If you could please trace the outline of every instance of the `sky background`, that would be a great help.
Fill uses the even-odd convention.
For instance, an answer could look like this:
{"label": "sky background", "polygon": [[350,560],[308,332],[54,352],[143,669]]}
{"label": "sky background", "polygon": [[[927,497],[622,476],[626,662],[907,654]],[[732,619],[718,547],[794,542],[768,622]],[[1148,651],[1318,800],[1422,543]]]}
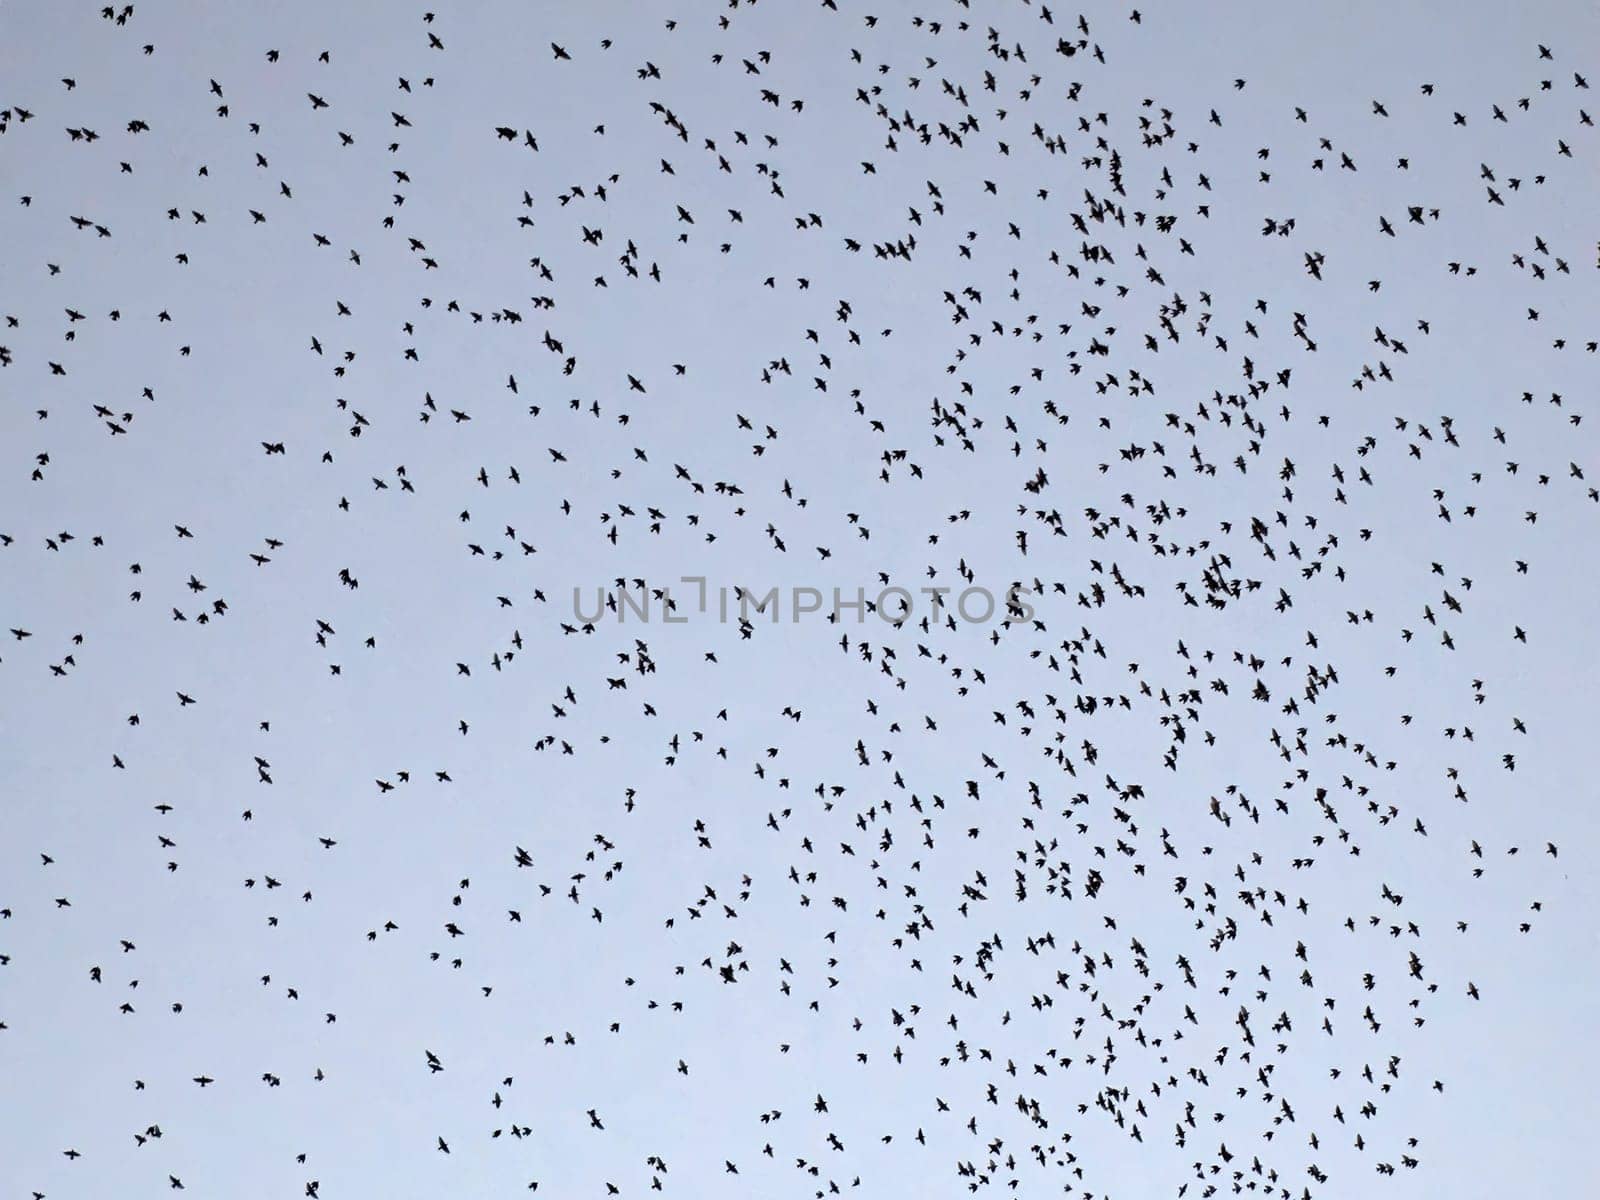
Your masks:
{"label": "sky background", "polygon": [[[1596,1068],[1595,561],[1596,130],[1582,123],[1600,30],[1587,6],[1390,5],[1086,7],[1087,48],[1063,57],[1077,9],[767,4],[751,6],[480,4],[459,7],[141,4],[122,26],[77,2],[0,4],[0,346],[0,627],[0,736],[0,1184],[9,1196],[200,1195],[321,1197],[645,1193],[703,1197],[964,1194],[964,1162],[1017,1194],[1195,1195],[1220,1143],[1320,1196],[1582,1195],[1595,1187]],[[1043,626],[687,623],[566,633],[573,588],[704,575],[714,587],[956,585],[962,566],[991,591],[1038,578]],[[1212,609],[1202,578],[1213,553],[1260,588]],[[1112,1085],[1149,1106],[1138,1144],[1095,1101]],[[1197,689],[1175,771],[1160,696]],[[1248,358],[1270,387],[1224,425]],[[1287,895],[1269,927],[1236,897],[1245,886]],[[1038,1167],[1027,1148],[1067,1132],[1075,1163]],[[1111,194],[1111,149],[1125,186],[1122,223],[1087,215]],[[1218,892],[1215,915],[1185,909],[1177,877]],[[1252,1009],[1254,1063],[1239,1065],[1239,1005]],[[1020,1091],[1049,1114],[1043,1134],[1010,1104]],[[1074,944],[1117,965],[1088,977]],[[909,261],[872,251],[915,234]],[[1307,698],[1307,668],[1339,677]],[[1130,698],[1084,715],[1079,696]],[[1173,1145],[1186,1100],[1200,1125]],[[1407,978],[1414,949],[1436,994]]]}

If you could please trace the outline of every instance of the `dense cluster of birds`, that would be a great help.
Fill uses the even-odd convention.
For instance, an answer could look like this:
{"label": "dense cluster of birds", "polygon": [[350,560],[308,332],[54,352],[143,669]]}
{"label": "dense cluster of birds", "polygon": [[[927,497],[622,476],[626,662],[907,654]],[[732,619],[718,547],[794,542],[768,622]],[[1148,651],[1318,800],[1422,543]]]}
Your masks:
{"label": "dense cluster of birds", "polygon": [[[0,890],[0,1092],[9,1115],[6,1196],[400,1194],[610,1196],[1372,1196],[1427,1176],[1452,1105],[1450,1066],[1561,890],[1569,862],[1536,772],[1571,749],[1542,726],[1592,642],[1572,639],[1600,514],[1593,435],[1596,242],[1574,207],[1599,155],[1586,65],[1559,36],[1468,62],[1422,43],[1325,79],[1224,4],[1180,14],[1040,4],[723,3],[640,9],[287,5],[234,15],[68,3],[2,14],[1,78],[0,677],[7,738]],[[770,589],[816,588],[822,607],[778,622],[740,602]],[[979,620],[953,598],[970,588],[1003,599]],[[916,598],[899,619],[878,606],[887,587]]]}

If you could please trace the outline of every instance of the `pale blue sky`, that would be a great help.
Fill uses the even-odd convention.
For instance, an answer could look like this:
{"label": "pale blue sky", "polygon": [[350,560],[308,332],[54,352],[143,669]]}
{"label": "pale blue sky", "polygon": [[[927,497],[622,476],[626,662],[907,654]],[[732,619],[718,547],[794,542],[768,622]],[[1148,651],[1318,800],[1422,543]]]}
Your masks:
{"label": "pale blue sky", "polygon": [[[0,317],[0,534],[0,628],[0,734],[0,1188],[7,1197],[204,1195],[341,1197],[644,1194],[699,1197],[960,1196],[967,1163],[1017,1195],[1201,1195],[1193,1163],[1262,1161],[1296,1197],[1587,1195],[1596,1104],[1595,633],[1595,130],[1595,15],[1582,5],[1217,5],[1162,12],[1092,5],[1088,49],[1063,57],[1078,9],[887,5],[435,5],[225,7],[143,1],[121,27],[87,4],[0,5]],[[956,584],[963,565],[993,590],[1038,577],[1042,628],[835,626],[629,625],[564,636],[572,589],[630,578],[768,587]],[[1207,608],[1203,575],[1215,554],[1260,589]],[[1111,194],[1110,149],[1125,181],[1122,221],[1088,218]],[[1239,417],[1246,360],[1271,386]],[[1249,1007],[1255,1061],[1240,1064],[1239,1007]],[[1123,1129],[1095,1100],[1127,1087]],[[1262,887],[1274,924],[1238,899]],[[909,261],[872,252],[915,235]],[[1130,701],[1083,715],[1080,695]]]}

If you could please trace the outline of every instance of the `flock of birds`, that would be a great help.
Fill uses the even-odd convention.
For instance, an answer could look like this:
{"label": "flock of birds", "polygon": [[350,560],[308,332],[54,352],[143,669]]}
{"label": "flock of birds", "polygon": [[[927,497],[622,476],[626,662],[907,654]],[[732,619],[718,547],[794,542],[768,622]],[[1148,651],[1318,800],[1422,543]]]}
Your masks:
{"label": "flock of birds", "polygon": [[[1596,243],[1570,199],[1594,181],[1596,101],[1571,41],[1499,46],[1481,63],[1406,43],[1356,82],[1312,69],[1227,5],[1178,16],[1117,6],[729,2],[629,12],[295,5],[223,18],[156,4],[4,11],[0,305],[0,692],[8,743],[0,765],[0,1075],[6,1196],[488,1194],[580,1196],[1373,1196],[1438,1170],[1438,1122],[1481,1102],[1449,1075],[1579,862],[1538,772],[1576,749],[1551,729],[1595,646],[1579,628],[1600,503],[1591,418]],[[738,602],[776,586],[867,601],[775,622]],[[964,589],[1028,596],[978,621],[953,608]],[[901,621],[878,608],[886,587],[917,598]]]}

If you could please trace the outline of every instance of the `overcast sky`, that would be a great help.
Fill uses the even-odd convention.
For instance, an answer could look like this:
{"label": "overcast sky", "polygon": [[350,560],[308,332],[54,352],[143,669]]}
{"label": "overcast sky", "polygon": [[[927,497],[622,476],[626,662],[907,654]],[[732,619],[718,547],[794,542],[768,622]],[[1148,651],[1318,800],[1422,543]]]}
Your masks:
{"label": "overcast sky", "polygon": [[[1118,1199],[1274,1186],[1298,1197],[1581,1196],[1594,1189],[1600,888],[1595,881],[1596,441],[1596,17],[1589,5],[1212,5],[1043,9],[1039,4],[477,5],[141,3],[123,22],[88,3],[10,0],[0,18],[0,628],[0,910],[0,1186],[7,1197],[279,1196],[608,1195],[924,1197],[986,1189]],[[1006,589],[1036,586],[1032,620],[931,621],[923,587]],[[684,623],[573,615],[619,578],[673,591]],[[782,622],[719,620],[715,588],[781,589]],[[889,583],[918,597],[908,624],[828,608]],[[817,589],[825,611],[789,621],[794,587]]]}

